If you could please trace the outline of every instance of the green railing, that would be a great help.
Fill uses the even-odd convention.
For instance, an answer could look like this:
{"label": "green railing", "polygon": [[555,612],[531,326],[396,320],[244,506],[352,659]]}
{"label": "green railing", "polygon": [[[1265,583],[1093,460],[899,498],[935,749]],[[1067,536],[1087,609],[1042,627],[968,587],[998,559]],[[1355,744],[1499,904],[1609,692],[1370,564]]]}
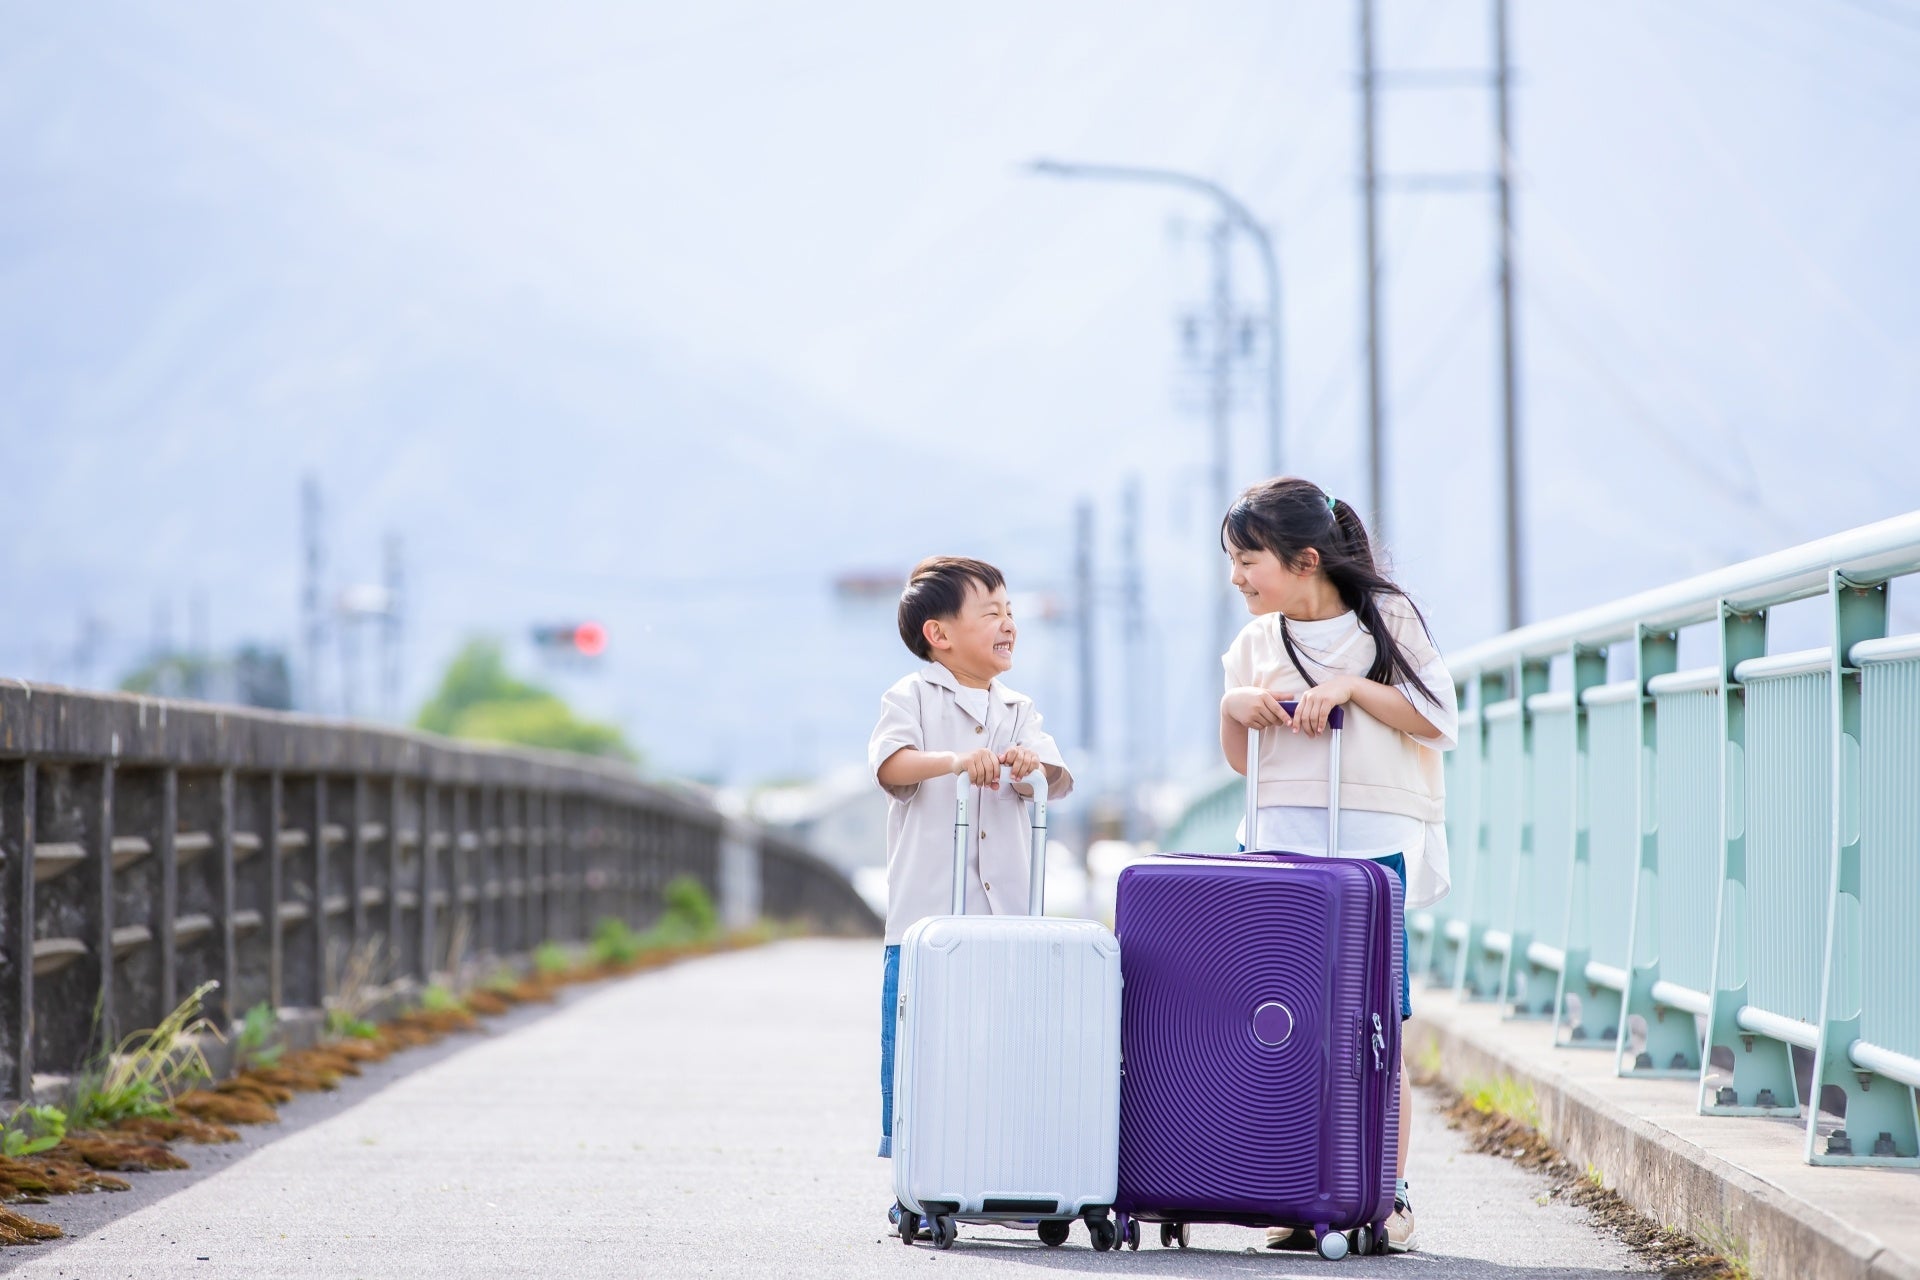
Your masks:
{"label": "green railing", "polygon": [[[1557,620],[1531,625],[1448,657],[1463,705],[1459,746],[1447,758],[1454,892],[1435,909],[1410,914],[1417,967],[1467,997],[1499,1001],[1511,1017],[1550,1019],[1557,1044],[1611,1050],[1621,1074],[1697,1078],[1703,1114],[1803,1116],[1810,1162],[1920,1166],[1920,635],[1889,636],[1888,582],[1920,571],[1920,512],[1848,532]],[[1769,611],[1814,596],[1827,600],[1829,644],[1782,653],[1769,643]],[[1711,664],[1679,670],[1680,632],[1702,627]]]}

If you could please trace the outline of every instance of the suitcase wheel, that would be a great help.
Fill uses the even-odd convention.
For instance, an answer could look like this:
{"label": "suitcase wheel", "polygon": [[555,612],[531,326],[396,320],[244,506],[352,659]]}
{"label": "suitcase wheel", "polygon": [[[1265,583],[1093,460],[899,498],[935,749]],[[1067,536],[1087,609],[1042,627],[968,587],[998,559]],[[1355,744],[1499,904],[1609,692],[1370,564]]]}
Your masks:
{"label": "suitcase wheel", "polygon": [[931,1241],[937,1249],[944,1250],[950,1249],[957,1238],[957,1224],[951,1216],[943,1214],[931,1218]]}
{"label": "suitcase wheel", "polygon": [[1038,1227],[1039,1240],[1049,1248],[1056,1248],[1065,1244],[1069,1237],[1071,1221],[1063,1219],[1047,1219],[1039,1222]]}
{"label": "suitcase wheel", "polygon": [[898,1234],[903,1244],[911,1247],[919,1237],[920,1216],[903,1205],[896,1204],[894,1215]]}
{"label": "suitcase wheel", "polygon": [[1167,1222],[1160,1224],[1160,1243],[1162,1247],[1176,1247],[1185,1248],[1189,1246],[1191,1231],[1189,1224]]}
{"label": "suitcase wheel", "polygon": [[1374,1253],[1374,1235],[1370,1226],[1363,1226],[1352,1232],[1352,1251],[1357,1256],[1368,1256]]}
{"label": "suitcase wheel", "polygon": [[1103,1214],[1099,1216],[1089,1216],[1086,1221],[1093,1248],[1100,1253],[1114,1249],[1119,1243],[1119,1229],[1111,1219]]}
{"label": "suitcase wheel", "polygon": [[1130,1249],[1135,1251],[1139,1249],[1141,1241],[1141,1229],[1139,1219],[1128,1217],[1124,1231],[1124,1238],[1126,1246]]}
{"label": "suitcase wheel", "polygon": [[1345,1233],[1326,1230],[1318,1233],[1318,1251],[1321,1257],[1329,1261],[1336,1261],[1346,1256],[1349,1251],[1349,1243]]}

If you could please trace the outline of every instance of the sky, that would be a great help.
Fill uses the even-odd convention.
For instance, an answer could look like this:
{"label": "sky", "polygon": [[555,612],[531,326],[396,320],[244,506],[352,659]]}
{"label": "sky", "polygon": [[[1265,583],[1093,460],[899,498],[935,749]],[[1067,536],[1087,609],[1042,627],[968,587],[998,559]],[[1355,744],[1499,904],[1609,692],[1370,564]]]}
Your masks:
{"label": "sky", "polygon": [[[111,683],[203,602],[210,644],[297,642],[300,482],[311,473],[324,491],[328,588],[376,579],[389,533],[406,547],[405,702],[414,707],[467,636],[500,635],[518,668],[624,728],[655,771],[746,783],[860,762],[881,689],[912,666],[886,604],[835,599],[838,574],[899,573],[926,553],[976,553],[1007,569],[1025,625],[1013,675],[1100,779],[1121,776],[1128,741],[1147,763],[1188,776],[1207,768],[1219,674],[1212,616],[1223,573],[1203,379],[1183,349],[1182,320],[1209,305],[1209,207],[1183,192],[1034,177],[1033,157],[1166,167],[1218,180],[1274,230],[1283,280],[1283,468],[1367,505],[1354,3],[983,2],[952,12],[866,1],[614,3],[15,6],[0,51],[0,675]],[[1513,0],[1513,164],[1527,617],[1548,617],[1920,506],[1920,246],[1920,1]],[[1393,188],[1381,199],[1387,551],[1447,649],[1502,627],[1495,238],[1490,195]],[[1486,174],[1495,159],[1485,88],[1396,87],[1381,94],[1379,151],[1386,174]],[[1378,63],[1388,71],[1486,69],[1489,6],[1460,0],[1378,0]],[[1075,508],[1093,504],[1098,633],[1095,724],[1081,724],[1073,630],[1039,616],[1071,601]],[[1240,367],[1228,471],[1236,489],[1270,472],[1258,352]],[[1130,659],[1118,633],[1122,492],[1138,484],[1147,643]],[[580,617],[606,623],[611,647],[594,672],[542,667],[527,628]],[[1235,311],[1263,315],[1262,276],[1244,243],[1232,261]],[[339,711],[342,677],[330,653],[319,686],[322,710]],[[103,628],[93,663],[73,660],[84,617]]]}

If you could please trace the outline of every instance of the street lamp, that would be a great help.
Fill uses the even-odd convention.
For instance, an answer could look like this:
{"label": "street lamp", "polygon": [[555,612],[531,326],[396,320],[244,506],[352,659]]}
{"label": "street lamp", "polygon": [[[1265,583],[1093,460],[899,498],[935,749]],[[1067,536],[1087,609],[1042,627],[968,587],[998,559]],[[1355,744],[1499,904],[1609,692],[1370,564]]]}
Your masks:
{"label": "street lamp", "polygon": [[[1267,285],[1268,373],[1267,391],[1269,466],[1271,474],[1281,474],[1281,288],[1277,257],[1270,232],[1239,199],[1211,179],[1163,168],[1065,162],[1042,158],[1029,163],[1030,172],[1048,177],[1175,186],[1213,198],[1224,227],[1245,230],[1259,250]],[[1217,232],[1214,238],[1215,270],[1214,296],[1216,325],[1212,405],[1216,509],[1224,516],[1232,497],[1229,463],[1230,390],[1228,386],[1231,318],[1225,236]],[[1216,651],[1224,652],[1231,630],[1231,603],[1224,574],[1220,579],[1216,624]]]}

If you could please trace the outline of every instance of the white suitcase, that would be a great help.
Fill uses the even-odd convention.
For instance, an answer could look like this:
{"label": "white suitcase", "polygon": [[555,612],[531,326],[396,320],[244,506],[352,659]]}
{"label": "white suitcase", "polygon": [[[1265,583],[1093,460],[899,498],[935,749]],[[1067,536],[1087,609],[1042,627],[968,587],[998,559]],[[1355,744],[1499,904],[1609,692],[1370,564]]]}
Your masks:
{"label": "white suitcase", "polygon": [[919,920],[903,937],[896,1021],[893,1163],[902,1242],[912,1245],[924,1215],[937,1248],[950,1248],[960,1222],[1037,1222],[1043,1242],[1063,1244],[1075,1217],[1086,1221],[1095,1249],[1113,1248],[1119,1239],[1110,1212],[1117,1191],[1121,981],[1118,941],[1097,922],[1043,917],[1046,829],[1046,783],[1043,769],[1033,774],[1033,843],[1029,917],[964,915],[970,785],[964,775],[957,782],[954,914]]}

